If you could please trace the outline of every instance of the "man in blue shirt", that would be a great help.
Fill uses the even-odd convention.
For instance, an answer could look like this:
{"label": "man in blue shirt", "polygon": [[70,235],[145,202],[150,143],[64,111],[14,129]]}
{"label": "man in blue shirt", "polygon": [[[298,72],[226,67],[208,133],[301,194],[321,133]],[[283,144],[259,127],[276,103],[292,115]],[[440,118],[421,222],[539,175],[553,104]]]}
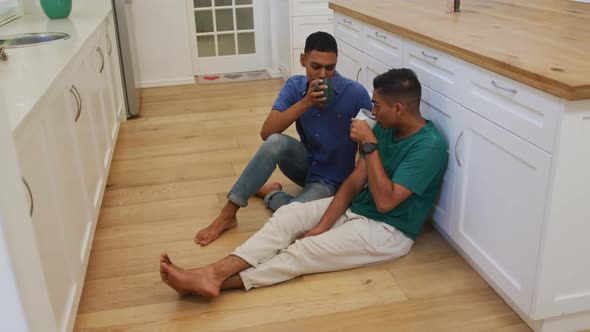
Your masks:
{"label": "man in blue shirt", "polygon": [[[198,232],[194,240],[197,244],[206,245],[213,241],[224,231],[238,226],[236,215],[239,208],[247,206],[248,199],[254,195],[264,198],[265,205],[275,212],[279,207],[292,202],[306,202],[333,196],[354,168],[357,145],[350,137],[350,119],[355,117],[360,108],[372,109],[371,99],[364,87],[359,83],[343,77],[336,71],[337,55],[337,42],[329,33],[317,32],[310,35],[306,40],[304,53],[300,55],[301,65],[306,68],[306,76],[297,75],[288,79],[279,94],[261,130],[261,137],[265,141],[243,172],[227,196],[228,201],[216,219],[207,227]],[[266,183],[277,166],[289,178],[304,189],[296,198],[284,192],[280,183]],[[325,79],[331,79],[334,92],[333,99],[328,102],[324,93],[329,87],[320,83]],[[289,136],[282,134],[294,121],[300,137],[299,141]],[[316,91],[316,84],[320,84],[319,91]]]}

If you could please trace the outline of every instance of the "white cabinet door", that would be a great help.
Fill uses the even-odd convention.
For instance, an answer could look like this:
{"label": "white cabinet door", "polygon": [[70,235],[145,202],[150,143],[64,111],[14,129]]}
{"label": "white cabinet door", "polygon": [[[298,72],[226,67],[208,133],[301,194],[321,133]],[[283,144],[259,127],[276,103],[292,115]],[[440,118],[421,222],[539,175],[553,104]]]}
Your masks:
{"label": "white cabinet door", "polygon": [[35,233],[44,275],[54,316],[58,325],[58,330],[64,330],[76,290],[77,284],[72,272],[70,263],[68,258],[67,241],[63,219],[59,217],[60,193],[58,186],[59,179],[55,175],[55,168],[52,161],[56,158],[52,143],[52,127],[48,124],[47,117],[37,116],[21,129],[15,140],[23,182],[29,201],[31,219]]}
{"label": "white cabinet door", "polygon": [[105,26],[105,29],[100,29],[98,39],[99,43],[97,48],[103,64],[102,70],[99,69],[99,87],[102,94],[104,119],[107,131],[109,146],[109,150],[107,150],[107,156],[110,157],[111,151],[114,145],[118,127],[117,108],[115,104],[115,85],[112,56],[113,58],[113,49],[111,41]]}
{"label": "white cabinet door", "polygon": [[334,26],[333,21],[333,15],[324,15],[321,16],[293,17],[292,25],[293,23],[293,40],[292,38],[293,43],[292,48],[304,48],[306,38],[311,34],[320,31],[327,32],[333,35]]}
{"label": "white cabinet door", "polygon": [[[73,76],[71,79],[66,91],[66,104],[74,118],[75,123],[73,127],[75,140],[78,142],[79,156],[82,164],[83,174],[83,178],[85,183],[86,195],[91,213],[92,220],[96,220],[98,214],[99,198],[103,182],[104,173],[102,170],[102,163],[99,159],[99,143],[97,137],[100,133],[104,143],[105,135],[99,131],[100,127],[95,123],[96,114],[91,114],[95,111],[97,100],[96,93],[92,92],[92,82],[87,82],[88,78],[92,79],[91,73],[85,64],[81,63],[77,68],[73,68],[72,72]],[[100,146],[104,146],[103,142]]]}
{"label": "white cabinet door", "polygon": [[107,78],[105,72],[105,59],[104,52],[100,46],[99,41],[95,38],[91,41],[93,46],[90,52],[86,54],[83,62],[88,71],[84,77],[81,77],[82,83],[86,88],[86,109],[92,118],[95,129],[97,148],[101,165],[100,169],[101,173],[105,173],[108,166],[108,156],[110,156],[110,150],[112,146],[112,138],[109,132],[107,117],[105,110],[107,106],[105,98],[105,89],[107,85]]}
{"label": "white cabinet door", "polygon": [[[360,50],[364,50],[366,42],[364,38],[364,32],[365,24],[361,22],[346,16],[335,14],[334,17],[334,32],[335,38],[339,39],[351,45]],[[338,45],[340,50],[341,43],[339,40]]]}
{"label": "white cabinet door", "polygon": [[106,36],[108,45],[107,54],[110,61],[111,73],[112,73],[113,95],[114,102],[116,109],[117,119],[123,119],[125,106],[124,103],[122,81],[120,62],[117,42],[112,13],[107,20],[107,25]]}
{"label": "white cabinet door", "polygon": [[420,108],[423,118],[431,120],[443,137],[447,145],[449,156],[448,167],[444,177],[440,195],[435,204],[435,208],[433,212],[432,218],[437,228],[441,231],[448,237],[452,235],[453,208],[453,201],[455,198],[455,175],[458,165],[458,157],[454,149],[458,143],[461,131],[460,117],[462,113],[460,106],[447,98],[435,92],[426,86],[422,86],[422,102]]}
{"label": "white cabinet door", "polygon": [[338,61],[336,69],[341,75],[345,77],[362,83],[363,79],[361,75],[362,70],[364,61],[364,55],[359,51],[354,48],[343,41],[338,39],[338,46],[339,50],[338,57]]}
{"label": "white cabinet door", "polygon": [[380,62],[365,54],[363,54],[363,69],[364,75],[362,75],[362,81],[358,81],[368,90],[370,96],[372,96],[373,90],[373,82],[374,78],[381,74],[386,72],[392,68],[390,66]]}
{"label": "white cabinet door", "polygon": [[[60,200],[59,210],[65,225],[65,232],[68,248],[68,254],[71,258],[74,276],[78,281],[81,274],[81,267],[85,264],[85,260],[91,239],[89,239],[92,222],[84,180],[83,165],[78,153],[79,149],[77,139],[75,135],[76,118],[78,109],[72,109],[68,107],[63,96],[62,90],[49,109],[44,107],[43,111],[48,113],[50,128],[61,128],[53,133],[55,152],[55,177],[60,179]],[[58,88],[66,90],[68,86],[62,85]]]}
{"label": "white cabinet door", "polygon": [[291,4],[292,6],[292,15],[295,17],[300,16],[323,15],[330,15],[334,12],[328,7],[328,1],[314,0],[292,0]]}
{"label": "white cabinet door", "polygon": [[549,154],[472,112],[463,109],[462,115],[464,126],[456,153],[458,164],[454,212],[453,239],[486,275],[511,298],[520,309],[529,314],[533,295],[534,278],[537,265],[551,162],[551,158]]}

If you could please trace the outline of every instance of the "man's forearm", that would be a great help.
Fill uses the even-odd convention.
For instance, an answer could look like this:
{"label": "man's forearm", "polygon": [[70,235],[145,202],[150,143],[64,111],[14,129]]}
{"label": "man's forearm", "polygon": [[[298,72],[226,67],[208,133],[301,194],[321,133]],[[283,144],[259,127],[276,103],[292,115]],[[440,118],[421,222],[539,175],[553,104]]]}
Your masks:
{"label": "man's forearm", "polygon": [[282,112],[277,111],[273,110],[263,125],[261,132],[261,136],[264,141],[271,135],[277,133],[281,133],[285,130],[294,122],[306,112],[312,105],[304,98],[290,107],[286,110]]}
{"label": "man's forearm", "polygon": [[381,212],[386,212],[395,207],[394,190],[393,183],[387,175],[384,169],[379,153],[374,152],[365,156],[365,160],[366,164],[369,187],[377,208]]}
{"label": "man's forearm", "polygon": [[339,217],[349,208],[354,198],[359,194],[366,182],[361,179],[353,177],[349,177],[341,186],[331,203],[319,222],[318,226],[327,229],[331,228]]}

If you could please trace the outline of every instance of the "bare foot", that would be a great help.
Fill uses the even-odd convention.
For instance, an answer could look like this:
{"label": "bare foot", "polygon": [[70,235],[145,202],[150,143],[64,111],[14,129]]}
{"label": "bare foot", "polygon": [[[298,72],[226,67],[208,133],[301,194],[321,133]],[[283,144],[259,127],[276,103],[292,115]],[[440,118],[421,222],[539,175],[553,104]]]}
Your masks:
{"label": "bare foot", "polygon": [[177,270],[165,262],[160,262],[161,272],[166,275],[165,283],[175,290],[182,290],[191,293],[195,293],[207,297],[215,297],[219,295],[222,281],[215,277],[214,271],[212,266],[182,270]]}
{"label": "bare foot", "polygon": [[221,233],[225,231],[237,227],[237,220],[236,216],[237,208],[235,210],[224,208],[217,218],[208,226],[197,233],[194,239],[194,242],[203,246],[207,245],[217,239]]}
{"label": "bare foot", "polygon": [[[162,267],[162,264],[160,267],[160,271],[161,279],[172,288],[181,296],[186,295],[191,293],[191,291],[187,289],[176,288],[171,286],[168,282],[168,275],[167,270]],[[161,254],[160,263],[164,263],[168,266],[172,268],[177,271],[183,271],[183,269],[179,267],[172,263],[167,253],[165,252]]]}
{"label": "bare foot", "polygon": [[281,184],[277,182],[272,182],[274,183],[268,183],[262,186],[255,194],[258,197],[263,198],[271,192],[275,190],[282,190],[282,186]]}

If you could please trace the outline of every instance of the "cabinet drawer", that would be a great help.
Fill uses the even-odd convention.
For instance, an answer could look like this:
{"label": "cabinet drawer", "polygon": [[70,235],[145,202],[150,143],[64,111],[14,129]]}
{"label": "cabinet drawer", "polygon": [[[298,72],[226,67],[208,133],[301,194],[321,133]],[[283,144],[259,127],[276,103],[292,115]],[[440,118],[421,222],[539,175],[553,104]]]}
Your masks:
{"label": "cabinet drawer", "polygon": [[469,109],[530,142],[548,152],[552,152],[563,106],[560,103],[558,98],[479,67],[469,65],[466,71],[467,87],[465,91],[464,102]]}
{"label": "cabinet drawer", "polygon": [[431,88],[435,91],[451,99],[461,103],[463,79],[459,74],[464,70],[464,63],[459,60],[439,51],[406,40],[405,46],[405,57],[404,62],[407,67],[415,71],[421,83]]}
{"label": "cabinet drawer", "polygon": [[292,0],[292,15],[295,16],[325,15],[332,15],[333,11],[328,6],[329,1],[307,0]]}
{"label": "cabinet drawer", "polygon": [[335,25],[334,29],[335,37],[344,41],[358,49],[363,50],[366,43],[364,37],[364,31],[365,25],[359,21],[346,16],[335,14],[334,17],[334,21]]}
{"label": "cabinet drawer", "polygon": [[403,61],[403,39],[400,37],[375,27],[370,26],[366,26],[364,31],[365,31],[366,46],[365,53],[370,54],[371,56],[393,68],[398,68],[402,67]]}
{"label": "cabinet drawer", "polygon": [[304,48],[306,38],[311,34],[318,31],[322,31],[327,32],[333,35],[334,26],[333,23],[333,15],[324,15],[322,16],[294,17],[293,20],[293,48]]}

